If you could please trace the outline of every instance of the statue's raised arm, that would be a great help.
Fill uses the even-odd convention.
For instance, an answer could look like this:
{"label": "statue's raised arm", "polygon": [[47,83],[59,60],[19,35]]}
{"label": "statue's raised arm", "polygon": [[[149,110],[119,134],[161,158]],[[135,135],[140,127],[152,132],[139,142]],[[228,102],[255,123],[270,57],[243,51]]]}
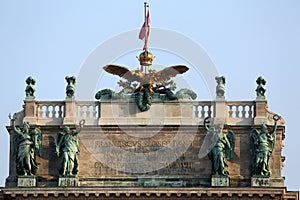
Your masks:
{"label": "statue's raised arm", "polygon": [[273,117],[274,122],[274,126],[273,127],[269,133],[273,135],[276,131],[277,127],[277,122],[282,118],[278,115],[276,113]]}
{"label": "statue's raised arm", "polygon": [[64,126],[63,132],[59,132],[57,138],[56,149],[56,153],[60,158],[61,156],[61,163],[58,170],[60,175],[63,176],[74,176],[77,174],[78,170],[78,161],[77,156],[79,153],[79,149],[78,134],[82,129],[85,123],[85,120],[80,120],[79,124],[79,128],[76,130],[72,130],[72,132],[68,126]]}
{"label": "statue's raised arm", "polygon": [[15,133],[18,134],[22,134],[21,128],[20,130],[17,126],[16,128],[15,122],[17,118],[16,114],[12,115],[14,116],[12,118],[10,113],[9,116],[9,118],[11,121],[12,126]]}
{"label": "statue's raised arm", "polygon": [[258,176],[270,177],[271,173],[270,168],[269,170],[270,160],[270,156],[271,156],[275,146],[276,138],[276,134],[277,122],[281,117],[276,114],[273,116],[274,124],[274,125],[270,131],[267,130],[267,126],[263,123],[261,127],[260,133],[257,129],[253,129],[251,132],[250,139],[250,152],[253,156],[253,165],[252,163],[253,169],[252,174]]}
{"label": "statue's raised arm", "polygon": [[85,123],[85,120],[83,119],[79,121],[79,127],[76,132],[78,132],[75,134],[79,134],[81,131]]}
{"label": "statue's raised arm", "polygon": [[38,164],[36,161],[36,156],[41,156],[42,142],[42,133],[40,129],[36,128],[30,131],[30,125],[28,122],[24,122],[23,125],[22,129],[15,126],[16,115],[14,115],[12,119],[10,114],[9,117],[11,119],[11,123],[14,130],[13,137],[13,153],[14,157],[16,154],[16,171],[19,176],[31,176],[36,175],[36,172],[38,168]]}

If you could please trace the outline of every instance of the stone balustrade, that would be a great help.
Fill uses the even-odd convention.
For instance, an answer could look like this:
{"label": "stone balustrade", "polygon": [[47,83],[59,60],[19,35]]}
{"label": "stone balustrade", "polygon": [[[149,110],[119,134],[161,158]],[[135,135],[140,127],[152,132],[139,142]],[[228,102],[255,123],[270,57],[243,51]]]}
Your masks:
{"label": "stone balustrade", "polygon": [[[132,120],[136,124],[147,121],[144,125],[160,123],[163,118],[163,124],[167,125],[182,124],[187,124],[194,125],[203,124],[203,121],[206,117],[214,119],[218,119],[215,122],[225,123],[229,125],[249,125],[258,124],[264,122],[272,124],[269,116],[271,112],[267,110],[267,100],[251,101],[192,101],[188,100],[184,101],[171,101],[163,102],[154,100],[151,109],[145,112],[140,112],[136,106],[134,100],[120,100],[82,101],[73,101],[68,100],[62,101],[47,101],[25,100],[24,111],[19,114],[23,121],[27,121],[32,124],[41,125],[53,125],[76,124],[82,119],[86,119],[86,125],[124,124],[130,124]],[[154,119],[150,123],[148,118]]]}
{"label": "stone balustrade", "polygon": [[91,119],[96,119],[100,118],[100,103],[97,101],[77,101],[76,103],[78,111],[77,115],[79,119],[80,118]]}
{"label": "stone balustrade", "polygon": [[227,110],[227,118],[226,122],[229,124],[242,124],[244,125],[251,124],[249,125],[253,124],[255,116],[255,102],[253,101],[228,101],[226,102]]}
{"label": "stone balustrade", "polygon": [[212,118],[213,116],[213,108],[214,110],[213,102],[211,101],[195,101],[193,104],[193,109],[194,113],[193,117],[203,119],[207,117]]}
{"label": "stone balustrade", "polygon": [[36,104],[37,113],[37,117],[38,119],[49,118],[63,118],[64,116],[64,102],[62,101],[37,101]]}

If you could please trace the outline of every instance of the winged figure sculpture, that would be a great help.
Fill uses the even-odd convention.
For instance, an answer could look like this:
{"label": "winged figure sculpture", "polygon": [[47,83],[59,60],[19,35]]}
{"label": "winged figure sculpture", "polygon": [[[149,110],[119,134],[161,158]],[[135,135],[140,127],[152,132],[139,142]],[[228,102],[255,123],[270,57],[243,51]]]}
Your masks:
{"label": "winged figure sculpture", "polygon": [[261,126],[261,130],[259,131],[256,129],[252,129],[250,136],[250,153],[251,153],[253,157],[252,170],[252,174],[257,176],[261,176],[270,177],[271,173],[270,168],[270,158],[274,149],[276,138],[277,121],[281,119],[281,117],[275,114],[273,117],[274,121],[274,126],[268,132],[268,128],[264,122]]}

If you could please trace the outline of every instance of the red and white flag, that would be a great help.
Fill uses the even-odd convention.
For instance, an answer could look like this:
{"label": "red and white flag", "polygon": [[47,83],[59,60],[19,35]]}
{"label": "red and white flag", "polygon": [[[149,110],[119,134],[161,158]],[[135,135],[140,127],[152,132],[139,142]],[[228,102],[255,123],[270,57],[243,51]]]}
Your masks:
{"label": "red and white flag", "polygon": [[146,16],[146,21],[144,22],[139,34],[139,39],[143,40],[144,38],[145,40],[144,50],[148,48],[147,47],[148,40],[150,29],[150,16],[149,9]]}

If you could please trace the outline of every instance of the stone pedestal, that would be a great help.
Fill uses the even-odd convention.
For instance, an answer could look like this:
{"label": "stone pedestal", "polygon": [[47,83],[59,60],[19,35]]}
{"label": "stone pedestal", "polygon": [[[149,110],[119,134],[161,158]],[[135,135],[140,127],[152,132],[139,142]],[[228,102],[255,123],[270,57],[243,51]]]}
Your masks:
{"label": "stone pedestal", "polygon": [[70,99],[65,101],[65,116],[63,122],[64,125],[77,124],[77,111],[76,102],[74,100]]}
{"label": "stone pedestal", "polygon": [[267,113],[266,109],[267,105],[267,101],[262,99],[257,99],[255,102],[255,112],[256,114],[254,120],[254,124],[259,125],[263,123],[266,123],[267,119]]}
{"label": "stone pedestal", "polygon": [[270,187],[270,178],[268,177],[251,177],[251,186],[254,187]]}
{"label": "stone pedestal", "polygon": [[73,187],[78,186],[78,181],[76,177],[59,177],[58,184],[59,187]]}
{"label": "stone pedestal", "polygon": [[225,124],[226,122],[227,110],[227,106],[225,100],[226,99],[220,99],[220,98],[215,101],[214,115],[215,117],[213,119],[213,123],[216,124]]}
{"label": "stone pedestal", "polygon": [[211,179],[211,186],[224,187],[228,187],[229,185],[229,178],[225,176],[219,176],[213,175]]}
{"label": "stone pedestal", "polygon": [[37,124],[37,120],[36,115],[37,115],[36,110],[36,102],[33,98],[33,100],[29,100],[27,99],[23,102],[25,103],[24,106],[25,115],[23,119],[23,122],[29,122],[31,124]]}
{"label": "stone pedestal", "polygon": [[19,176],[18,178],[17,187],[36,187],[36,177],[34,176]]}

